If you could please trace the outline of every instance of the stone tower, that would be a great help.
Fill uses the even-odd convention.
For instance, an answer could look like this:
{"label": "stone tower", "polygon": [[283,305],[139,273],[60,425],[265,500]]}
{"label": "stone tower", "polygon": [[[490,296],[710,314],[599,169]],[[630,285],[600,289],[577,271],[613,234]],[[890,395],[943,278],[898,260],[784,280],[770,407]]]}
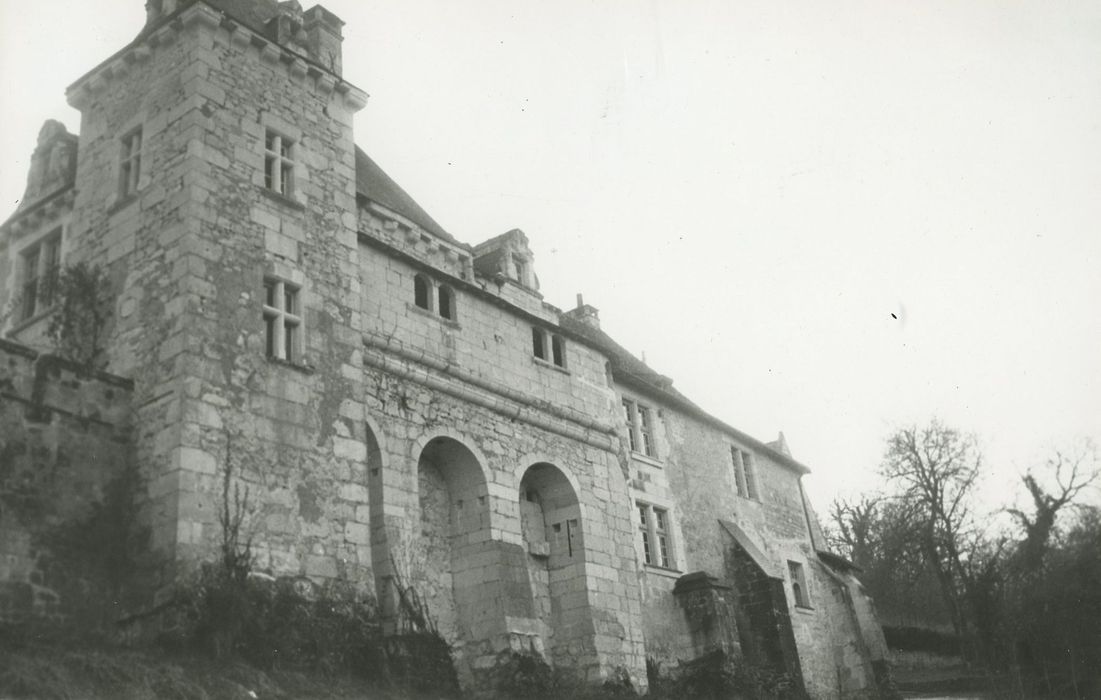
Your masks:
{"label": "stone tower", "polygon": [[[354,114],[365,106],[367,95],[341,78],[340,20],[320,6],[304,12],[297,3],[250,0],[183,1],[149,0],[146,26],[133,42],[69,87],[68,100],[83,114],[73,217],[66,235],[67,260],[85,260],[106,267],[119,294],[108,370],[135,379],[139,460],[146,490],[140,518],[148,527],[151,557],[159,584],[171,582],[177,564],[221,537],[218,515],[224,496],[216,464],[243,472],[258,467],[267,446],[296,437],[258,434],[248,417],[259,412],[316,431],[299,460],[306,470],[313,455],[334,453],[332,440],[348,438],[336,412],[355,386],[344,376],[358,346],[359,313],[356,256]],[[366,552],[349,551],[341,558],[352,568]],[[312,563],[312,567],[331,568],[334,557]],[[287,556],[310,556],[298,545]],[[337,468],[328,457],[320,475]]]}

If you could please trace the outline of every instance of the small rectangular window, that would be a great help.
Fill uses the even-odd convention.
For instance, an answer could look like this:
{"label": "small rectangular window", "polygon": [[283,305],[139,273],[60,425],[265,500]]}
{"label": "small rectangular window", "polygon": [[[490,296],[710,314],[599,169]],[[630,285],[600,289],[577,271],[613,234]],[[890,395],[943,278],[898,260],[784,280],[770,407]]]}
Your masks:
{"label": "small rectangular window", "polygon": [[746,491],[749,499],[760,500],[757,482],[754,456],[748,452],[743,452],[743,461],[745,468],[745,475]]}
{"label": "small rectangular window", "polygon": [[121,143],[120,170],[120,179],[119,192],[122,197],[129,196],[137,191],[141,176],[142,162],[142,145],[143,141],[142,130],[139,128],[123,137]]}
{"label": "small rectangular window", "polygon": [[745,499],[760,500],[754,456],[750,453],[731,446],[731,457],[737,494]]}
{"label": "small rectangular window", "polygon": [[629,447],[632,452],[636,452],[638,448],[635,426],[635,405],[633,401],[627,400],[623,400],[622,404],[624,409],[625,421],[627,432]]}
{"label": "small rectangular window", "polygon": [[295,146],[294,141],[268,129],[265,140],[265,188],[289,197],[293,194],[295,161]]}
{"label": "small rectangular window", "polygon": [[288,282],[277,279],[265,279],[265,303],[263,309],[263,318],[265,323],[266,343],[267,353],[269,357],[295,363],[301,362],[303,344],[302,333],[302,318],[300,312],[300,288]]}
{"label": "small rectangular window", "polygon": [[788,561],[789,574],[795,606],[803,608],[810,608],[809,592],[807,587],[803,565],[800,562]]}
{"label": "small rectangular window", "polygon": [[566,364],[565,344],[562,338],[557,334],[553,334],[551,338],[552,360],[553,364],[559,367],[565,368]]}
{"label": "small rectangular window", "polygon": [[532,327],[533,356],[539,359],[546,360],[547,358],[545,339],[545,332],[540,328],[536,327]]}
{"label": "small rectangular window", "polygon": [[668,511],[664,509],[641,502],[635,502],[639,516],[639,528],[642,540],[644,562],[649,565],[670,569],[674,568],[672,545],[672,535]]}
{"label": "small rectangular window", "polygon": [[657,453],[653,429],[652,410],[648,407],[625,398],[623,403],[629,443],[631,451],[640,453],[646,456],[657,458]]}
{"label": "small rectangular window", "polygon": [[44,312],[53,306],[60,269],[60,252],[61,236],[59,230],[23,251],[21,255],[22,284],[18,310],[20,320],[26,320]]}
{"label": "small rectangular window", "polygon": [[637,411],[639,420],[638,427],[641,439],[643,453],[648,456],[654,456],[655,454],[651,425],[651,412],[649,408],[644,406],[639,405]]}

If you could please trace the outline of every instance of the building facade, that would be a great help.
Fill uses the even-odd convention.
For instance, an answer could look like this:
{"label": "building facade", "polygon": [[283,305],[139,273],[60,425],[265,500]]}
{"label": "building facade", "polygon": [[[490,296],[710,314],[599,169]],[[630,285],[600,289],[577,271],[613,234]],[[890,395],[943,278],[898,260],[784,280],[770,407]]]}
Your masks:
{"label": "building facade", "polygon": [[453,648],[462,680],[472,684],[511,651],[533,653],[595,681],[623,672],[644,688],[647,659],[667,667],[717,651],[789,674],[812,698],[872,696],[885,650],[873,612],[848,563],[828,553],[800,482],[807,468],[791,457],[783,440],[764,444],[708,415],[601,330],[597,310],[583,303],[565,312],[543,301],[526,235],[516,229],[474,246],[455,240],[354,144],[353,117],[368,100],[341,72],[342,21],[324,8],[270,0],[149,0],[145,27],[136,39],[69,87],[68,101],[83,114],[79,137],[52,121],[43,126],[20,208],[0,227],[0,307],[8,309],[3,336],[27,348],[44,347],[59,269],[80,261],[107,271],[114,301],[106,348],[106,370],[132,384],[130,443],[141,484],[135,516],[146,530],[147,587],[154,599],[216,550],[222,531],[218,516],[231,483],[247,494],[243,517],[254,543],[255,569],[279,576],[350,581],[375,593],[386,615],[400,618],[405,594],[414,590]]}

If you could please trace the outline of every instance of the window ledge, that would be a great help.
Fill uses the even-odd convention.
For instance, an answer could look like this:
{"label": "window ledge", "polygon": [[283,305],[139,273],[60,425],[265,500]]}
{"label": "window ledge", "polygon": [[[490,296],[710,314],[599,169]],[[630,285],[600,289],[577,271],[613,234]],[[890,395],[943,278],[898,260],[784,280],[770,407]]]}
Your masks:
{"label": "window ledge", "polygon": [[669,578],[675,579],[680,577],[683,575],[682,571],[675,569],[663,567],[652,564],[644,563],[644,570],[648,573],[654,574]]}
{"label": "window ledge", "polygon": [[271,364],[291,369],[303,374],[310,375],[315,374],[316,370],[313,366],[302,364],[279,358],[271,356],[269,356],[265,359]]}
{"label": "window ledge", "polygon": [[532,357],[533,364],[568,375],[572,374],[567,368],[556,365],[546,360],[533,356]]}
{"label": "window ledge", "polygon": [[7,332],[8,335],[14,335],[34,325],[52,314],[55,309],[54,305],[45,310],[37,313],[34,315],[13,325]]}
{"label": "window ledge", "polygon": [[643,453],[637,452],[632,450],[630,454],[632,460],[640,462],[659,468],[663,468],[664,464],[663,462],[651,456],[648,456]]}
{"label": "window ledge", "polygon": [[407,308],[421,315],[433,318],[444,325],[449,326],[457,330],[461,329],[461,325],[456,321],[445,317],[430,309],[426,309],[410,302],[406,302]]}
{"label": "window ledge", "polygon": [[293,198],[279,193],[265,187],[259,187],[261,193],[268,198],[287,207],[301,211],[306,209],[305,205]]}
{"label": "window ledge", "polygon": [[804,614],[813,614],[816,610],[812,607],[810,607],[796,604],[794,607],[797,612]]}

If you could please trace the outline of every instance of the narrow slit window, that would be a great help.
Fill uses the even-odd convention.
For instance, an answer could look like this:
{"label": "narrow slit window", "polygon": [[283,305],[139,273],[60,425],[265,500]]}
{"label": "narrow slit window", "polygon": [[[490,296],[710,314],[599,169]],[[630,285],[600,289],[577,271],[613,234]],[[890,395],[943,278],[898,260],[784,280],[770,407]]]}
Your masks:
{"label": "narrow slit window", "polygon": [[651,412],[648,407],[638,406],[637,410],[638,418],[638,429],[641,439],[643,454],[651,457],[655,455],[653,440],[651,421]]}
{"label": "narrow slit window", "polygon": [[624,415],[627,432],[629,447],[632,452],[637,451],[637,440],[635,426],[635,407],[634,402],[625,399],[622,403],[624,411]]}

